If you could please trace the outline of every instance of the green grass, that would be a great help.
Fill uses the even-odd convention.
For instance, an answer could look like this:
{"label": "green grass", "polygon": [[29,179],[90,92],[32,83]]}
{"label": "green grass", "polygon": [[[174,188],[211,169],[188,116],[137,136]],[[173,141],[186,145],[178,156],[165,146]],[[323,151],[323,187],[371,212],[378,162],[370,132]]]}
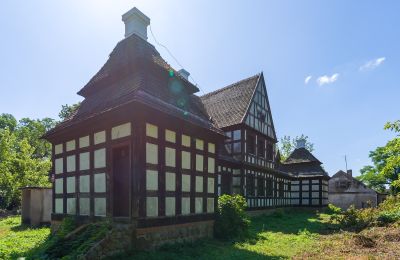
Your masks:
{"label": "green grass", "polygon": [[16,259],[22,256],[27,256],[31,250],[37,247],[45,242],[50,233],[49,227],[31,228],[25,225],[21,225],[21,217],[19,216],[7,217],[9,218],[0,219],[0,259]]}
{"label": "green grass", "polygon": [[269,216],[263,216],[252,218],[252,222],[249,237],[242,241],[229,241],[207,240],[198,241],[191,244],[167,246],[156,251],[147,252],[141,251],[129,253],[131,254],[117,256],[113,259],[250,259],[287,259],[305,252],[312,252],[317,244],[320,234],[328,234],[331,230],[332,226],[327,223],[328,215],[320,214],[313,210],[293,210],[281,211]]}
{"label": "green grass", "polygon": [[[156,251],[145,252],[137,251],[115,257],[114,259],[287,259],[305,252],[311,253],[315,251],[321,234],[329,234],[331,226],[327,223],[328,215],[320,214],[314,210],[300,210],[293,209],[284,211],[278,211],[274,214],[269,216],[261,216],[252,218],[249,236],[243,241],[221,241],[214,239],[196,241],[191,244],[181,244],[166,246]],[[66,252],[70,255],[84,245],[91,240],[97,240],[96,235],[101,233],[88,229],[81,234],[85,241],[78,241],[79,237],[70,242],[61,240],[54,241],[54,237],[50,236],[49,227],[31,228],[20,223],[20,217],[10,217],[0,220],[0,259],[16,259],[23,256],[29,259],[40,259],[44,256],[49,257],[49,252],[56,255]],[[66,247],[70,249],[65,251]]]}

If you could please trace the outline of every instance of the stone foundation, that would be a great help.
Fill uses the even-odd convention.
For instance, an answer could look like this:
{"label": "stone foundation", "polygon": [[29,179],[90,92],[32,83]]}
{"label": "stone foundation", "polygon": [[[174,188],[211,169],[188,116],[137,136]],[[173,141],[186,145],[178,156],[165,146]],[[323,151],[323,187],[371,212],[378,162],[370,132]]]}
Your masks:
{"label": "stone foundation", "polygon": [[198,239],[205,238],[213,238],[213,233],[214,221],[213,220],[209,221],[204,221],[173,225],[156,227],[142,228],[136,228],[136,240],[133,245],[138,249],[147,250],[154,249],[166,244],[181,243],[193,242]]}

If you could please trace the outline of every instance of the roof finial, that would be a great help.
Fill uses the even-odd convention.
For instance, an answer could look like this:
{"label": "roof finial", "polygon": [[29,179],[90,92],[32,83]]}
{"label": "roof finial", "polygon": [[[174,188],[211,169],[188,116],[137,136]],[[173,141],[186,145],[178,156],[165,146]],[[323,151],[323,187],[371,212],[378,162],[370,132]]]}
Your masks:
{"label": "roof finial", "polygon": [[296,148],[306,148],[306,139],[302,138],[301,138],[296,141],[297,143]]}

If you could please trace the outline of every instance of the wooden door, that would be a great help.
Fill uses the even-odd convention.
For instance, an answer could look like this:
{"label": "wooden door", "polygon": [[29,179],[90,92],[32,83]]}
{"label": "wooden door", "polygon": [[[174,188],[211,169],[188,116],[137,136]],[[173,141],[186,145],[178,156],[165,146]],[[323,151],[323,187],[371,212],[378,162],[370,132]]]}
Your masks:
{"label": "wooden door", "polygon": [[114,148],[113,151],[113,217],[129,217],[129,197],[130,177],[129,179],[130,171],[130,159],[129,146],[123,146],[125,147]]}

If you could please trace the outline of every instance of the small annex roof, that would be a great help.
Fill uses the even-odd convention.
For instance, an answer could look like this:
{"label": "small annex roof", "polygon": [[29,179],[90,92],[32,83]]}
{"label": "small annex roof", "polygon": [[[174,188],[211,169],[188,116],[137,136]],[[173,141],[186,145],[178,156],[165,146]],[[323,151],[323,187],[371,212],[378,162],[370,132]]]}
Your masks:
{"label": "small annex roof", "polygon": [[43,137],[47,138],[60,130],[64,129],[81,122],[135,101],[157,107],[162,111],[168,111],[168,113],[179,117],[215,132],[222,133],[209,119],[210,117],[205,109],[203,104],[198,96],[193,94],[199,89],[187,80],[176,71],[164,60],[153,46],[145,40],[134,34],[119,42],[112,52],[109,58],[105,64],[96,74],[78,93],[85,97],[78,110],[67,119],[59,124],[54,128],[46,133]]}
{"label": "small annex roof", "polygon": [[320,164],[322,164],[314,155],[305,148],[296,148],[289,156],[284,162],[285,163],[299,163],[312,162],[316,162]]}
{"label": "small annex roof", "polygon": [[220,128],[221,128],[242,123],[244,119],[256,88],[263,73],[258,74],[232,84],[225,87],[209,93],[200,97],[208,114],[211,116],[213,122]]}
{"label": "small annex roof", "polygon": [[291,173],[297,176],[302,177],[306,177],[319,176],[330,177],[326,172],[321,165],[322,163],[310,152],[305,148],[296,148],[289,156],[285,161],[280,164],[279,169],[285,172]]}

